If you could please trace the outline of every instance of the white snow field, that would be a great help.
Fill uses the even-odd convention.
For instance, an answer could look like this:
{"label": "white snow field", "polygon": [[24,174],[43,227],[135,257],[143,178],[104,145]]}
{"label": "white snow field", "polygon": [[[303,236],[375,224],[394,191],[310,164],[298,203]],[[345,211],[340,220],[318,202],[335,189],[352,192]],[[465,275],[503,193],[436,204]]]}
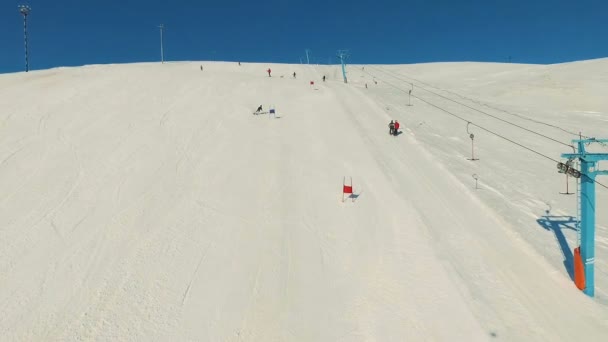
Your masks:
{"label": "white snow field", "polygon": [[[391,66],[347,66],[349,83],[343,83],[339,66],[199,62],[99,65],[0,75],[0,341],[608,341],[608,189],[597,186],[596,298],[589,298],[576,288],[571,278],[572,249],[576,246],[576,195],[565,195],[565,176],[558,173],[555,162],[471,125],[466,129],[468,120],[558,161],[580,130],[586,136],[608,139],[608,58],[549,66],[481,63],[443,63]],[[342,202],[342,179],[352,177],[356,196]],[[403,133],[396,137],[388,135],[388,121],[398,119]],[[276,107],[276,116],[251,114],[259,105]],[[475,161],[471,161],[470,133],[475,133]],[[576,183],[571,178],[568,190],[575,193]],[[608,153],[607,146],[598,145],[595,150]],[[440,109],[462,116],[462,121]],[[608,185],[608,176],[597,180]]]}

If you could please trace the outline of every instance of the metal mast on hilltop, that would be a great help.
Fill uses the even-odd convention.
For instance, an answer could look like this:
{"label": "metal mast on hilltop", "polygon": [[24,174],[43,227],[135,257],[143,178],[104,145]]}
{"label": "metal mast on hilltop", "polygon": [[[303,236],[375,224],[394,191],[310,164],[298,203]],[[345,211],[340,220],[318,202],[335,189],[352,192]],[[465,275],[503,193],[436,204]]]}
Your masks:
{"label": "metal mast on hilltop", "polygon": [[164,57],[163,40],[163,36],[164,24],[161,24],[158,26],[160,30],[160,39],[161,57],[161,63],[164,63]]}
{"label": "metal mast on hilltop", "polygon": [[31,11],[31,7],[27,5],[21,5],[19,6],[18,7],[20,12],[23,16],[24,20],[24,35],[25,57],[25,71],[27,72],[29,71],[29,67],[28,46],[27,25],[27,17]]}

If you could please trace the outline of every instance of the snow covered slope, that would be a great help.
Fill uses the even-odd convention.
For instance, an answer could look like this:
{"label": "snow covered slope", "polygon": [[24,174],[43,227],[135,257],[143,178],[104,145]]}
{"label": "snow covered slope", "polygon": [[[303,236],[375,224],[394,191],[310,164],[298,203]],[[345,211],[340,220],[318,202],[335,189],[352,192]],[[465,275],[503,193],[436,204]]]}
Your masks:
{"label": "snow covered slope", "polygon": [[[558,195],[566,187],[553,162],[482,131],[475,131],[477,162],[468,161],[471,146],[465,123],[423,101],[454,112],[556,159],[569,148],[556,142],[576,138],[569,131],[608,139],[608,90],[607,59],[551,66],[469,63],[349,67],[349,84],[343,84],[338,67],[194,62],[92,66],[0,75],[0,334],[5,340],[312,341],[447,341],[604,340],[608,334],[608,226],[606,189],[598,188],[597,297],[591,300],[573,286],[567,265],[577,238],[570,217],[576,215],[575,196]],[[342,203],[342,177],[352,177],[357,196]],[[452,99],[555,139],[551,140],[455,103]],[[401,121],[403,134],[389,137],[387,124],[392,118]],[[276,107],[276,116],[251,114],[259,105]],[[410,83],[414,83],[412,106],[407,106]],[[479,176],[479,189],[475,189],[472,173]]]}

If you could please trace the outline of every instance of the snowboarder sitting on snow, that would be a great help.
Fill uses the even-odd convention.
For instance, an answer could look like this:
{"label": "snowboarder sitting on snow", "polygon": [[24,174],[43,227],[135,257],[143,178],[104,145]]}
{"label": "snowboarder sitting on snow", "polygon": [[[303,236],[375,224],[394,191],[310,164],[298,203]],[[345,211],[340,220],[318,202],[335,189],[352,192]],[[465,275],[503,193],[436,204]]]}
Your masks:
{"label": "snowboarder sitting on snow", "polygon": [[395,130],[395,125],[392,119],[389,124],[389,134],[393,135]]}
{"label": "snowboarder sitting on snow", "polygon": [[261,113],[263,109],[262,110],[262,105],[261,105],[257,108],[256,112],[253,113],[256,114],[256,115]]}
{"label": "snowboarder sitting on snow", "polygon": [[397,120],[395,120],[394,125],[394,134],[396,137],[399,133],[399,129],[400,125]]}

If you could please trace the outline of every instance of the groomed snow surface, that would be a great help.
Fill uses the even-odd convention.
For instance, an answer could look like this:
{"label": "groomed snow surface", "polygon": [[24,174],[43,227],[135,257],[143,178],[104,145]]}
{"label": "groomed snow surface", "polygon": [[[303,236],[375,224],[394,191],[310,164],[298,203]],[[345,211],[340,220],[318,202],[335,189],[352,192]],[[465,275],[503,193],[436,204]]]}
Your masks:
{"label": "groomed snow surface", "polygon": [[[349,84],[343,83],[339,66],[197,62],[89,66],[0,75],[0,336],[3,341],[529,341],[608,341],[608,189],[597,186],[596,298],[586,297],[572,282],[572,250],[576,245],[576,195],[565,195],[566,180],[551,160],[466,123],[470,121],[558,161],[580,130],[585,135],[608,139],[608,58],[550,66],[482,63],[443,63],[394,66],[348,66]],[[352,178],[355,195],[342,203],[342,177]],[[400,120],[402,135],[388,135],[388,121]],[[276,108],[276,115],[251,115],[259,105]],[[475,133],[475,161],[471,161],[471,133]],[[595,150],[608,153],[608,146],[596,145]],[[569,191],[576,192],[576,183],[570,178]],[[608,185],[608,176],[597,180]]]}

